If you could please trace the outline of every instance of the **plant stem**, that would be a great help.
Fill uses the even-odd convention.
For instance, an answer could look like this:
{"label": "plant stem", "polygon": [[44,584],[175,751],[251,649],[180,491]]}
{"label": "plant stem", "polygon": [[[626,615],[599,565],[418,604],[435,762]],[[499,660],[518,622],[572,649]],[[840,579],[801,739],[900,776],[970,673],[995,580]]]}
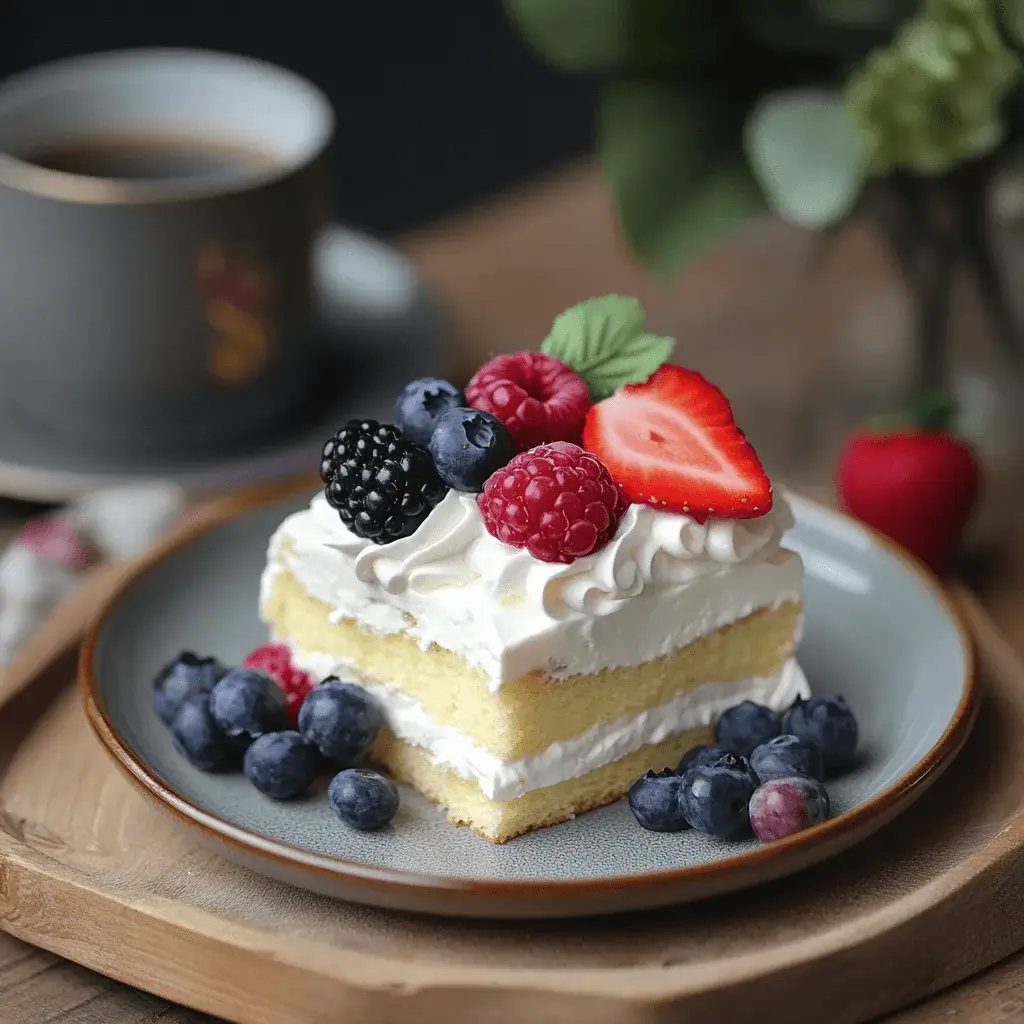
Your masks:
{"label": "plant stem", "polygon": [[965,261],[973,277],[986,314],[992,324],[996,337],[1011,358],[1018,359],[1024,357],[1024,336],[1013,309],[1004,278],[994,251],[994,243],[988,220],[988,189],[991,178],[987,166],[979,165],[961,178],[956,195],[960,207],[961,231]]}
{"label": "plant stem", "polygon": [[871,182],[864,196],[864,208],[876,221],[906,283],[909,288],[917,272],[919,240],[910,219],[903,197],[890,181]]}
{"label": "plant stem", "polygon": [[950,303],[954,277],[955,261],[945,247],[929,248],[925,271],[919,284],[919,308],[918,337],[921,354],[921,385],[939,390],[946,386]]}
{"label": "plant stem", "polygon": [[940,219],[945,211],[941,205],[947,199],[940,183],[895,174],[890,181],[902,215],[890,224],[888,235],[915,303],[917,346],[920,362],[919,375],[921,387],[941,389],[946,385],[950,304],[957,254]]}

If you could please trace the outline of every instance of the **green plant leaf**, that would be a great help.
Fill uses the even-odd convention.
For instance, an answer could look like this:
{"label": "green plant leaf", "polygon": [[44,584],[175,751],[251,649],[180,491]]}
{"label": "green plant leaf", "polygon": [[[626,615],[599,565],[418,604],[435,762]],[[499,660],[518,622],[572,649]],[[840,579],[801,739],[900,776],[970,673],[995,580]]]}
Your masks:
{"label": "green plant leaf", "polygon": [[550,333],[541,346],[542,351],[559,359],[581,376],[589,386],[592,400],[599,401],[613,394],[625,384],[645,382],[669,357],[675,344],[672,338],[650,334],[645,331],[645,313],[638,299],[614,295],[587,300],[565,311],[555,319]]}
{"label": "green plant leaf", "polygon": [[847,115],[843,98],[839,93],[818,89],[797,89],[766,95],[754,106],[746,123],[744,137],[750,164],[772,207],[784,217],[804,227],[818,228],[835,223],[849,213],[859,197],[866,175],[863,153],[857,132]]}
{"label": "green plant leaf", "polygon": [[618,206],[623,233],[634,254],[658,277],[666,280],[690,261],[731,236],[750,219],[767,211],[766,201],[744,160],[741,144],[742,107],[730,102],[718,91],[711,94],[665,83],[621,81],[606,85],[598,109],[598,151]]}
{"label": "green plant leaf", "polygon": [[724,25],[711,4],[676,0],[504,0],[507,15],[527,42],[550,64],[564,71],[602,72],[661,69],[673,66],[690,59],[705,56],[724,40]]}

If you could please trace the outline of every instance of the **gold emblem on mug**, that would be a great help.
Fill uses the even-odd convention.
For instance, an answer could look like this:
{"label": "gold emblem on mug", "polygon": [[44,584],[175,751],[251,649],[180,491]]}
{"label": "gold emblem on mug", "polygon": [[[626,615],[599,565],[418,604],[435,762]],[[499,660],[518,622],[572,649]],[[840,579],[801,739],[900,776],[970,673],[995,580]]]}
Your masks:
{"label": "gold emblem on mug", "polygon": [[197,277],[211,334],[208,363],[211,374],[225,384],[232,385],[247,383],[262,374],[270,362],[276,336],[268,312],[273,296],[273,282],[258,266],[217,244],[210,244],[203,248],[198,259]]}

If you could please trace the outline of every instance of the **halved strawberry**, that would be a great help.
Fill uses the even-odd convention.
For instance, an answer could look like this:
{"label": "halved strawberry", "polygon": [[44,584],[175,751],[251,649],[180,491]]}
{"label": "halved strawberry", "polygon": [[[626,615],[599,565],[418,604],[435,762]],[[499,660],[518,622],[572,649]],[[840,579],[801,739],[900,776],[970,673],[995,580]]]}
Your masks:
{"label": "halved strawberry", "polygon": [[583,433],[583,446],[598,456],[631,501],[689,515],[700,523],[712,516],[723,518],[757,518],[772,508],[772,486],[756,454],[733,418],[732,407],[720,390],[695,371],[672,365],[663,365],[645,383],[630,385],[589,409]]}

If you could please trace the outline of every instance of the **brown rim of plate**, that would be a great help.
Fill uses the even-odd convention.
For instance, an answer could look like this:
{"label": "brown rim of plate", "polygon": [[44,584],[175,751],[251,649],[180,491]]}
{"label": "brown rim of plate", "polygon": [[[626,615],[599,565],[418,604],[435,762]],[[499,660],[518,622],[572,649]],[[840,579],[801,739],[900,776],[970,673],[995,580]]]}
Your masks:
{"label": "brown rim of plate", "polygon": [[973,644],[960,615],[936,577],[912,556],[878,531],[816,501],[795,495],[798,501],[856,526],[874,539],[917,577],[943,608],[957,631],[965,662],[965,690],[952,719],[936,744],[900,780],[872,799],[811,829],[738,855],[704,865],[650,873],[583,880],[511,881],[436,876],[376,867],[310,851],[302,847],[272,839],[231,824],[199,808],[152,772],[121,738],[99,700],[93,664],[97,643],[108,616],[137,580],[156,565],[208,531],[262,505],[315,490],[318,485],[312,477],[260,487],[222,500],[200,521],[181,530],[140,559],[102,607],[83,641],[79,661],[79,683],[89,723],[109,754],[136,785],[189,824],[248,853],[334,879],[346,879],[380,889],[451,891],[484,897],[518,899],[527,893],[531,899],[568,899],[590,896],[596,892],[631,890],[710,878],[737,868],[750,868],[771,863],[792,851],[845,834],[901,805],[912,791],[940,770],[960,749],[973,722],[978,703]]}

